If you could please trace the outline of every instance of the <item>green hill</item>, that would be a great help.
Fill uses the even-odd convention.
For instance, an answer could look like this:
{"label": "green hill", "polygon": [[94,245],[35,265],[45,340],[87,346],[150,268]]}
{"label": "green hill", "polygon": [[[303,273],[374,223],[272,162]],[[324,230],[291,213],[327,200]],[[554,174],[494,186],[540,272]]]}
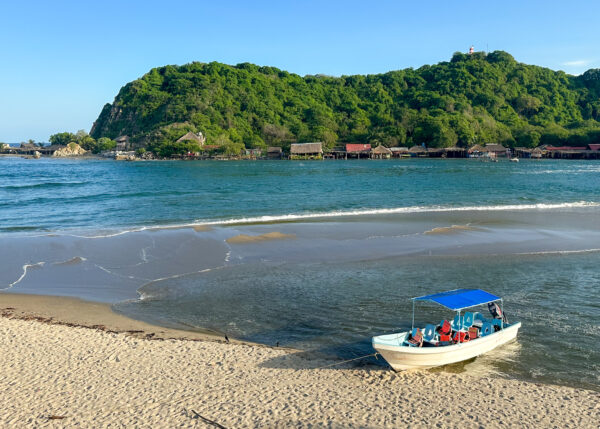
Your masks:
{"label": "green hill", "polygon": [[155,68],[142,77],[124,86],[112,104],[106,104],[90,132],[94,138],[128,135],[137,146],[151,148],[174,141],[189,131],[201,131],[207,138],[207,144],[243,144],[247,147],[270,145],[286,146],[295,141],[323,141],[329,147],[338,142],[371,142],[390,146],[426,143],[429,147],[465,146],[477,143],[499,142],[511,146],[533,147],[542,144],[577,146],[600,140],[600,69],[590,70],[580,76],[516,62],[507,52],[497,51],[488,54],[477,52],[471,55],[455,53],[450,61],[381,74],[334,77],[320,75],[303,77],[271,67],[261,67],[247,63],[231,66],[213,62]]}

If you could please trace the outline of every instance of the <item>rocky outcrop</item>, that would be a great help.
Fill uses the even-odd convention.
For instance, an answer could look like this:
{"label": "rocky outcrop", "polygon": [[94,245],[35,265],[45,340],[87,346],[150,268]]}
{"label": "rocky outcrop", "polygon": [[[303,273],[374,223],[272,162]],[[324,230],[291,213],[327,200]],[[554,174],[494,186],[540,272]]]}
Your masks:
{"label": "rocky outcrop", "polygon": [[72,142],[62,148],[58,149],[53,153],[52,157],[68,157],[85,155],[88,152],[76,143]]}

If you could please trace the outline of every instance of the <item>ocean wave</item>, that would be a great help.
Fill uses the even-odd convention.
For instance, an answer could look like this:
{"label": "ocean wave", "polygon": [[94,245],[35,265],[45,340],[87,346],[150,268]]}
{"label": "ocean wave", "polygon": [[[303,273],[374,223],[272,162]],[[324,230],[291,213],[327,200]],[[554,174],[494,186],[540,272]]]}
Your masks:
{"label": "ocean wave", "polygon": [[589,249],[563,250],[559,250],[539,251],[529,252],[515,253],[515,255],[560,255],[573,254],[592,253],[596,253],[600,252],[600,248],[591,248]]}
{"label": "ocean wave", "polygon": [[41,188],[47,188],[68,187],[79,186],[87,184],[89,182],[46,182],[42,183],[27,184],[17,185],[10,185],[0,186],[0,189],[7,190],[23,190]]}
{"label": "ocean wave", "polygon": [[60,234],[77,238],[96,239],[109,238],[131,233],[147,231],[157,231],[173,229],[193,228],[197,232],[211,231],[207,226],[260,224],[294,222],[306,220],[319,219],[352,217],[386,215],[394,214],[431,213],[472,212],[485,211],[515,211],[538,210],[553,210],[575,208],[587,208],[600,207],[600,202],[586,201],[551,203],[521,204],[479,206],[412,206],[404,207],[339,211],[270,215],[210,220],[199,219],[189,223],[132,227],[128,229],[106,231],[97,233],[93,235],[75,234],[64,231]]}
{"label": "ocean wave", "polygon": [[578,202],[557,203],[518,204],[506,205],[474,206],[453,207],[435,206],[417,206],[390,208],[369,209],[342,211],[335,211],[319,213],[290,214],[280,215],[268,215],[245,218],[235,218],[223,220],[206,221],[200,220],[186,226],[201,225],[223,225],[267,223],[294,221],[309,219],[352,217],[375,215],[421,213],[452,212],[485,211],[510,211],[533,210],[546,210],[570,208],[600,207],[600,203],[596,202],[582,201]]}

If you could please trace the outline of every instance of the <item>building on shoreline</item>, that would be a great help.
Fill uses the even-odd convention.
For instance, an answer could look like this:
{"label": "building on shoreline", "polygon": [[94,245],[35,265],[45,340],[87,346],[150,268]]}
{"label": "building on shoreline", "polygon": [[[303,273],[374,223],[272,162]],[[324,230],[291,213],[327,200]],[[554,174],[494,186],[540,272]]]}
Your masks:
{"label": "building on shoreline", "polygon": [[511,156],[511,152],[509,148],[507,148],[500,144],[494,143],[489,143],[491,144],[486,144],[483,150],[488,153],[490,158],[505,157],[509,157]]}
{"label": "building on shoreline", "polygon": [[390,149],[392,153],[392,157],[395,158],[406,158],[410,157],[409,151],[409,147],[392,147]]}
{"label": "building on shoreline", "polygon": [[378,145],[377,147],[371,150],[371,158],[374,159],[390,159],[392,155],[392,150],[382,145]]}
{"label": "building on shoreline", "polygon": [[408,151],[411,157],[427,157],[428,153],[427,149],[424,146],[420,145],[414,145]]}
{"label": "building on shoreline", "polygon": [[369,158],[371,154],[371,144],[355,143],[349,143],[345,145],[346,149],[346,158],[355,158],[359,159],[362,157]]}
{"label": "building on shoreline", "polygon": [[125,135],[121,136],[120,136],[115,139],[116,145],[115,150],[118,151],[126,151],[130,149],[130,147],[129,136]]}
{"label": "building on shoreline", "polygon": [[270,159],[282,159],[283,155],[283,151],[281,147],[268,147],[267,150],[267,158]]}
{"label": "building on shoreline", "polygon": [[290,149],[290,159],[322,159],[323,155],[322,142],[313,142],[311,143],[295,143],[291,144]]}

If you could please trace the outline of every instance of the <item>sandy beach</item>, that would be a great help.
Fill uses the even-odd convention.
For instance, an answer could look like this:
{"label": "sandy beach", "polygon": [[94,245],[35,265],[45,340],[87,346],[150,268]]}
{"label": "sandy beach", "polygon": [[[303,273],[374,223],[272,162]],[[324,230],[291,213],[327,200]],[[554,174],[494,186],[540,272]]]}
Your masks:
{"label": "sandy beach", "polygon": [[600,392],[463,373],[423,372],[395,373],[391,370],[373,366],[333,365],[339,362],[288,349],[224,341],[211,335],[167,330],[115,315],[107,306],[68,299],[1,294],[0,341],[2,345],[0,391],[0,427],[228,427],[321,427],[340,428],[423,427],[596,427],[600,413]]}

